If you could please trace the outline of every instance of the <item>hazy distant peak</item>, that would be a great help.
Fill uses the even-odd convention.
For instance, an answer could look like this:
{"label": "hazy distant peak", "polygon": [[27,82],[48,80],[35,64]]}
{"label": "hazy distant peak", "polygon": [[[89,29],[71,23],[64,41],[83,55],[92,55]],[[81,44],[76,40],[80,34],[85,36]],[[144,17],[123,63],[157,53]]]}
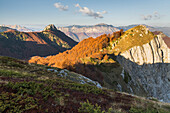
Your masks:
{"label": "hazy distant peak", "polygon": [[12,29],[15,29],[19,31],[26,32],[30,32],[34,31],[30,29],[23,26],[18,25],[14,24],[16,25],[3,25],[5,24],[1,25],[0,26],[8,27]]}
{"label": "hazy distant peak", "polygon": [[15,30],[16,32],[16,29],[13,29],[8,27],[2,26],[0,24],[0,32],[2,32],[11,30]]}
{"label": "hazy distant peak", "polygon": [[51,30],[49,31],[53,31],[57,30],[57,29],[54,24],[49,24],[49,25],[45,27],[44,31]]}
{"label": "hazy distant peak", "polygon": [[19,25],[15,25],[17,24],[13,25],[13,27],[17,29],[21,29],[22,27]]}

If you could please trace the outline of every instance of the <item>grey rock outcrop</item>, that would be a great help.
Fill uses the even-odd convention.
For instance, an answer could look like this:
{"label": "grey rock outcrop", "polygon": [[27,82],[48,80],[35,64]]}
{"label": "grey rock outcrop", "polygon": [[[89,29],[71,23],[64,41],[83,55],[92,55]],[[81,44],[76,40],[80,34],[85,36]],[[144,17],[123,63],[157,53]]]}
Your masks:
{"label": "grey rock outcrop", "polygon": [[[148,96],[152,96],[157,98],[166,102],[170,102],[170,49],[165,43],[162,37],[162,34],[160,34],[158,35],[148,43],[144,44],[141,46],[137,46],[133,47],[117,56],[117,60],[124,68],[126,72],[128,72],[131,77],[134,84],[130,84],[130,85],[141,86],[144,88],[148,95]],[[136,87],[139,88],[141,87]]]}

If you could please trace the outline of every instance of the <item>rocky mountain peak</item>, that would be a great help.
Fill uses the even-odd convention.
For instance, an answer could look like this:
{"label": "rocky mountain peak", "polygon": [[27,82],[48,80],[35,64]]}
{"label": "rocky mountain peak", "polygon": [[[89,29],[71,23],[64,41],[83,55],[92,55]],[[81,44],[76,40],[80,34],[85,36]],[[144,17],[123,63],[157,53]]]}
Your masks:
{"label": "rocky mountain peak", "polygon": [[116,46],[114,48],[114,52],[115,50],[117,54],[118,54],[130,49],[131,48],[135,46],[142,46],[142,45],[147,43],[151,41],[154,37],[153,33],[149,31],[149,30],[146,26],[142,25],[138,25],[140,26],[137,26],[128,30],[125,32],[124,33],[118,40],[114,42]]}
{"label": "rocky mountain peak", "polygon": [[45,27],[44,31],[51,30],[49,31],[53,31],[57,30],[57,29],[54,24],[49,24],[49,25]]}

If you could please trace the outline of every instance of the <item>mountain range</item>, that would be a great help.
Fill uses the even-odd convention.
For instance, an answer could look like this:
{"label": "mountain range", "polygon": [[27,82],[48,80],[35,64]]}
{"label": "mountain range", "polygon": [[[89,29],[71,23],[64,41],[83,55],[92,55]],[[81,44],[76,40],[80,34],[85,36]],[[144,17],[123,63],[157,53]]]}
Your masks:
{"label": "mountain range", "polygon": [[[57,29],[63,32],[68,36],[70,37],[77,42],[79,42],[83,40],[84,39],[91,37],[95,38],[103,34],[109,34],[119,30],[122,29],[125,31],[129,29],[139,25],[140,24],[134,24],[126,26],[116,26],[110,25],[103,23],[99,23],[101,24],[91,25],[73,25],[61,27],[57,27]],[[31,25],[28,27],[23,27],[19,25],[0,25],[5,27],[7,27],[18,30],[19,31],[27,32],[34,31],[42,31],[39,29],[43,29],[38,27],[38,26],[34,29]],[[160,31],[167,35],[168,36],[170,36],[170,27],[155,27],[143,24],[143,25],[148,26],[146,27],[150,29],[148,30],[155,31]],[[1,28],[0,27],[0,32],[4,31],[6,30],[1,30]],[[44,26],[43,24],[42,26]]]}
{"label": "mountain range", "polygon": [[8,56],[17,58],[22,59],[28,59],[32,56],[38,55],[40,56],[44,56],[56,54],[65,50],[70,49],[78,43],[76,42],[62,32],[56,29],[57,28],[53,25],[48,25],[43,31],[39,32],[22,32],[15,30],[9,30],[4,32],[0,32],[0,55],[4,56]]}
{"label": "mountain range", "polygon": [[92,26],[93,25],[89,26],[85,26],[75,25],[63,27],[57,27],[57,29],[61,30],[63,32],[67,35],[69,36],[76,41],[79,42],[86,38],[90,37],[94,37],[94,38],[103,34],[107,34],[112,33],[119,30],[120,29],[118,29],[115,27],[111,25],[104,24],[102,23],[103,24],[99,24]]}
{"label": "mountain range", "polygon": [[[81,26],[82,25],[76,25],[61,27],[57,27],[57,28],[76,41],[79,42],[86,38],[90,37],[94,37],[95,38],[103,34],[109,34],[113,32],[118,31],[121,29],[123,29],[125,31],[129,29],[139,25],[139,24],[130,25],[126,26],[119,26],[117,27],[115,26],[102,23],[101,24]],[[154,27],[146,25],[144,26],[146,26],[150,29],[148,30],[155,31],[161,31],[167,35],[168,36],[170,36],[170,27]]]}
{"label": "mountain range", "polygon": [[168,102],[170,102],[169,81],[170,66],[169,61],[169,55],[170,47],[169,43],[170,41],[168,37],[161,32],[151,32],[147,27],[143,25],[139,25],[124,32],[121,30],[108,35],[106,34],[100,36],[96,38],[91,37],[82,41],[77,45],[71,49],[59,54],[53,56],[41,57],[35,56],[37,57],[32,57],[29,61],[30,63],[34,63],[46,65],[54,67],[65,68],[74,72],[79,73],[95,81],[97,81],[104,87],[126,92],[134,94],[141,96],[152,96],[161,100]]}

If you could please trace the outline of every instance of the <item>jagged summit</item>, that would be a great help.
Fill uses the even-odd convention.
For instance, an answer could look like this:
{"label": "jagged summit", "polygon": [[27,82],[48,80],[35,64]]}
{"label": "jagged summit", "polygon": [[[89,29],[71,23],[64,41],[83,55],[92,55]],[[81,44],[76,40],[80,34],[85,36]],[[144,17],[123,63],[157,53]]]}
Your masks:
{"label": "jagged summit", "polygon": [[54,24],[49,24],[49,25],[45,27],[44,31],[51,30],[49,31],[53,31],[57,30],[57,29]]}

